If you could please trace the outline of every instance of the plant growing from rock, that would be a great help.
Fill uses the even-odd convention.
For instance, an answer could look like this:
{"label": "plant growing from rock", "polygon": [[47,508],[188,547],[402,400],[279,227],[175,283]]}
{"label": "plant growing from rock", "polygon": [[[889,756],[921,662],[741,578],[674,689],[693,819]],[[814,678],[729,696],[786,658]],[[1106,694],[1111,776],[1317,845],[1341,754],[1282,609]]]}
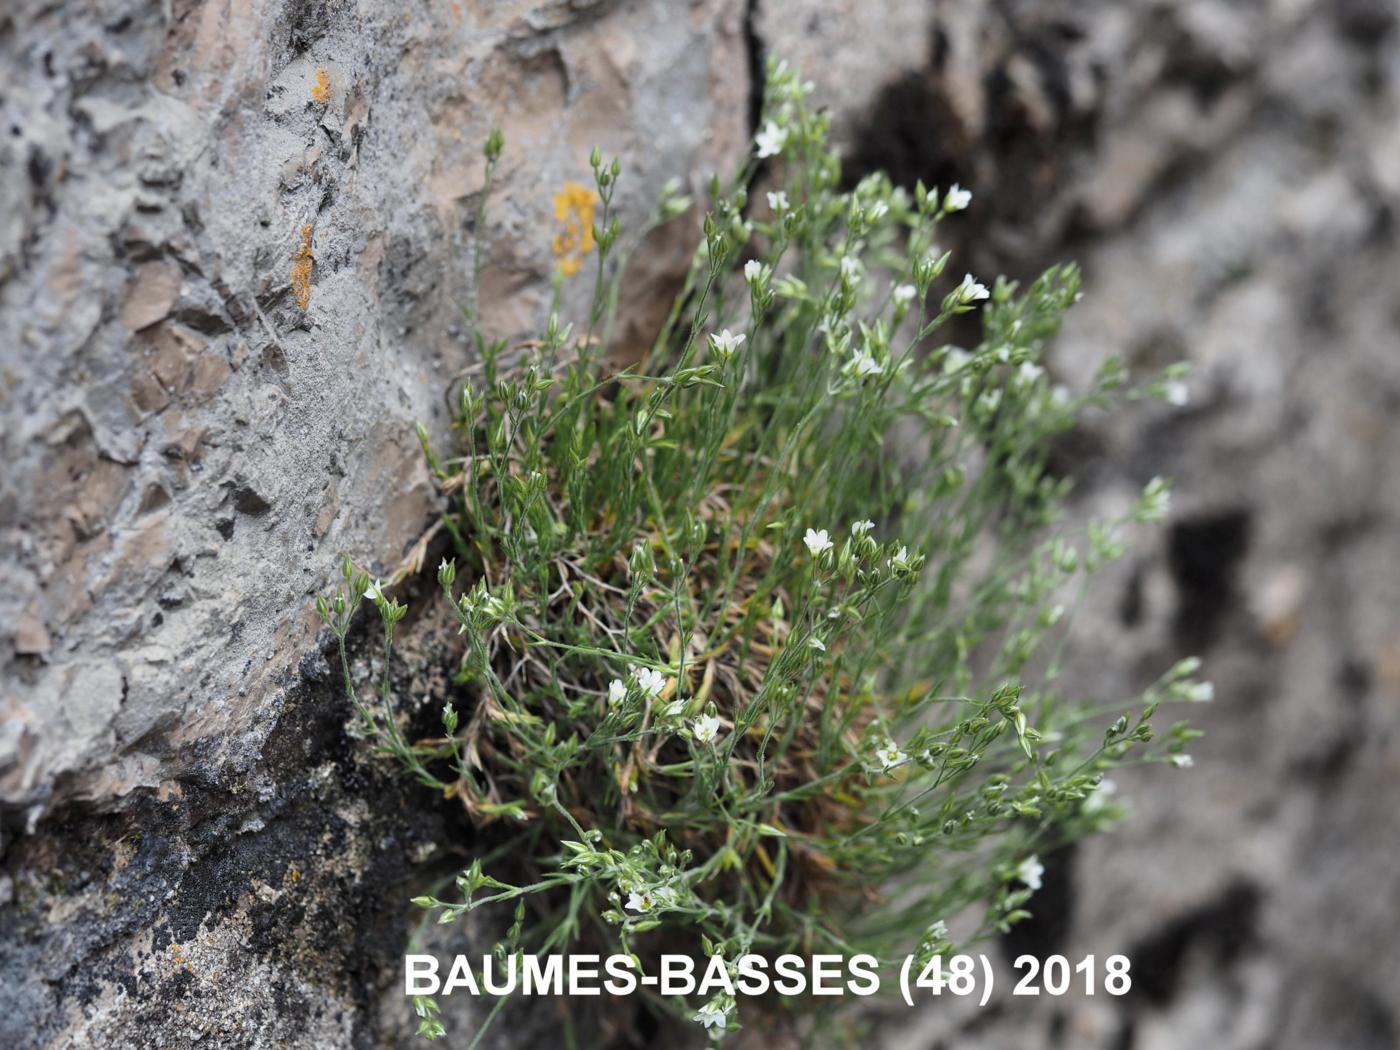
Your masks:
{"label": "plant growing from rock", "polygon": [[[449,456],[423,446],[449,506],[445,519],[457,552],[437,573],[464,640],[458,678],[469,701],[444,707],[437,738],[409,740],[388,679],[387,660],[404,607],[347,564],[345,586],[318,606],[340,642],[346,682],[364,732],[425,786],[459,800],[477,823],[508,827],[497,864],[473,863],[449,899],[419,898],[443,922],[485,905],[511,903],[517,919],[498,951],[560,952],[581,942],[645,956],[663,932],[710,955],[949,952],[949,921],[965,947],[1027,917],[1046,850],[1112,822],[1103,775],[1125,761],[1183,761],[1184,723],[1155,740],[1151,721],[1162,700],[1203,698],[1192,661],[1177,665],[1140,700],[1101,703],[1059,692],[1056,681],[1070,595],[1121,549],[1124,525],[1164,517],[1169,491],[1154,479],[1131,514],[1069,536],[1058,525],[1069,484],[1046,471],[1047,445],[1084,413],[1126,397],[1177,392],[1178,371],[1133,390],[1116,364],[1080,393],[1051,385],[1040,361],[1080,287],[1074,266],[1056,266],[1027,287],[951,275],[935,234],[969,202],[964,189],[900,191],[879,175],[842,191],[839,161],[798,77],[772,66],[756,154],[727,190],[717,183],[686,284],[644,361],[618,371],[605,365],[625,250],[611,202],[620,167],[593,154],[596,194],[570,186],[556,293],[594,255],[594,305],[577,327],[552,314],[540,340],[516,349],[475,332],[482,368],[456,391],[458,448]],[[344,654],[350,622],[367,599],[382,616],[386,671],[378,698],[361,701]],[[703,1022],[715,1038],[739,1023],[732,998],[656,1002],[655,1007]],[[982,339],[965,349],[938,341],[950,320],[977,313]],[[760,161],[777,177],[760,202],[747,188]],[[421,1032],[441,1034],[435,1003],[423,1002]],[[674,218],[689,203],[668,192],[657,218]],[[493,135],[486,154],[492,169],[502,145]]]}

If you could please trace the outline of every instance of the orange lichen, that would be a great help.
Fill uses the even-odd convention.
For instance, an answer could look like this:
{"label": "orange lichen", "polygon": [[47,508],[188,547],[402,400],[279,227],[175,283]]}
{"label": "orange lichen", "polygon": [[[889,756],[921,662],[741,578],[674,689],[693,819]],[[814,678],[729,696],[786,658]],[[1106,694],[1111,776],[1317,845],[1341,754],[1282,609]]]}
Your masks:
{"label": "orange lichen", "polygon": [[329,74],[325,68],[318,68],[315,72],[315,79],[310,91],[311,100],[319,104],[325,104],[331,99],[331,88]]}
{"label": "orange lichen", "polygon": [[168,946],[168,950],[172,953],[173,959],[172,958],[173,965],[177,968],[183,968],[187,971],[193,973],[193,966],[183,953],[183,947],[176,942],[172,941]]}
{"label": "orange lichen", "polygon": [[554,236],[552,246],[558,269],[563,276],[570,277],[578,273],[582,267],[584,257],[594,250],[593,222],[599,198],[596,192],[578,183],[567,182],[562,190],[553,197],[556,220],[563,224],[563,230]]}
{"label": "orange lichen", "polygon": [[304,224],[301,228],[301,245],[293,257],[290,279],[291,287],[298,305],[304,310],[308,306],[311,295],[311,277],[314,258],[312,247],[312,225]]}

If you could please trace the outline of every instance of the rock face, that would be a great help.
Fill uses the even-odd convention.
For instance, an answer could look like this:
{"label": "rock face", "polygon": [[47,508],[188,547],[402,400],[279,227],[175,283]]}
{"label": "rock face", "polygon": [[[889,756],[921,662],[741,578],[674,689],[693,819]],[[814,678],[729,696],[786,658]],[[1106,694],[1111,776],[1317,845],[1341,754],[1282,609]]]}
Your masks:
{"label": "rock face", "polygon": [[[1078,258],[1086,272],[1085,294],[1049,360],[1052,374],[1074,386],[1114,352],[1142,375],[1175,359],[1193,362],[1190,406],[1142,410],[1083,428],[1056,456],[1078,482],[1076,519],[1119,512],[1154,474],[1177,479],[1172,517],[1164,532],[1136,535],[1132,556],[1100,580],[1076,618],[1067,685],[1095,696],[1132,695],[1182,655],[1200,654],[1218,699],[1186,713],[1204,731],[1190,773],[1157,767],[1114,778],[1132,816],[1120,830],[1051,860],[1038,920],[1019,930],[1003,954],[1130,955],[1138,983],[1128,998],[1011,999],[993,1016],[956,1003],[894,1020],[890,1046],[1134,1048],[1393,1047],[1400,1038],[1395,792],[1400,783],[1400,567],[1392,552],[1399,516],[1400,320],[1393,305],[1400,269],[1393,219],[1400,202],[1400,43],[1392,4],[1298,3],[1069,4],[947,5],[928,67],[894,81],[874,109],[860,155],[869,162],[977,186],[982,263],[1028,272],[1051,258]],[[912,137],[911,99],[945,129],[932,140]]]}
{"label": "rock face", "polygon": [[[490,332],[526,333],[548,306],[553,192],[586,176],[592,146],[623,158],[622,216],[636,228],[668,177],[698,185],[742,156],[765,53],[789,56],[836,111],[854,175],[871,168],[979,191],[960,249],[972,268],[1024,274],[1064,256],[1085,264],[1087,293],[1050,364],[1070,384],[1113,352],[1144,372],[1181,357],[1196,363],[1193,405],[1094,424],[1059,451],[1080,483],[1077,516],[1122,506],[1153,473],[1179,479],[1174,520],[1107,577],[1079,616],[1069,682],[1105,696],[1135,691],[1181,653],[1201,652],[1218,691],[1191,776],[1154,768],[1119,784],[1137,815],[1122,830],[1050,865],[1043,919],[1025,930],[1018,951],[1132,955],[1140,980],[1129,999],[1015,1003],[969,1032],[959,1007],[890,1017],[888,1045],[1132,1047],[1391,1047],[1400,1026],[1395,872],[1400,572],[1391,553],[1400,497],[1393,416],[1400,402],[1394,211],[1400,200],[1400,47],[1390,5],[1373,0],[950,3],[697,0],[331,4],[316,0],[15,3],[0,12],[0,451],[0,611],[3,681],[0,1043],[9,1046],[379,1046],[409,1030],[400,996],[383,994],[407,938],[409,888],[458,864],[470,835],[456,814],[429,806],[350,741],[308,602],[347,553],[378,573],[412,555],[436,508],[411,425],[445,436],[444,388],[471,361],[458,310],[475,296]],[[640,330],[684,259],[667,239],[649,242],[624,311]],[[484,229],[473,229],[487,130],[499,124],[508,140]],[[479,243],[489,263],[473,290],[470,255]]]}
{"label": "rock face", "polygon": [[[371,820],[359,792],[307,780],[325,738],[296,735],[340,703],[300,683],[299,668],[318,659],[311,599],[346,554],[377,571],[391,570],[431,524],[435,500],[412,429],[416,419],[443,438],[448,380],[472,359],[460,326],[477,241],[490,262],[478,296],[487,329],[510,338],[537,322],[548,299],[553,195],[568,180],[587,181],[592,146],[627,162],[618,202],[635,227],[670,176],[698,182],[739,158],[749,134],[751,59],[739,2],[334,4],[323,0],[19,3],[0,11],[0,335],[6,468],[0,482],[0,621],[5,625],[0,787],[7,835],[36,833],[10,849],[4,890],[10,946],[0,1044],[154,1045],[158,1028],[179,1046],[207,1020],[222,1045],[346,1045],[365,1040],[364,997],[308,1002],[314,1025],[261,973],[302,974],[286,951],[294,931],[246,928],[260,908],[296,928],[303,920],[275,903],[277,885],[334,904],[327,877],[369,887],[355,853],[380,856],[384,811]],[[483,178],[482,145],[494,125],[508,140],[485,230],[471,229]],[[334,874],[306,870],[286,885],[291,855],[325,841],[347,843]],[[200,962],[196,933],[218,944],[261,945],[257,972],[233,964],[232,948]],[[147,1001],[174,976],[195,990],[166,1008]],[[342,960],[353,969],[362,933],[351,911]],[[228,1016],[201,1010],[212,994],[227,996]]]}

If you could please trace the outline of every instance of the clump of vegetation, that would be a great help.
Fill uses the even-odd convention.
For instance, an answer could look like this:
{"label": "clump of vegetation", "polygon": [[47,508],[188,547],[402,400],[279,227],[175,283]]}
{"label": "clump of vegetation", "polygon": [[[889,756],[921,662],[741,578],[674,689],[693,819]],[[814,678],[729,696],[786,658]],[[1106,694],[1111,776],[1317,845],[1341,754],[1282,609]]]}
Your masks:
{"label": "clump of vegetation", "polygon": [[[843,192],[838,159],[798,77],[775,65],[755,155],[727,190],[717,184],[686,285],[645,360],[620,371],[605,364],[626,250],[611,205],[620,166],[592,157],[597,196],[574,185],[560,202],[558,291],[589,256],[596,269],[592,310],[577,327],[552,314],[541,339],[521,349],[475,334],[483,369],[457,391],[459,448],[447,456],[423,446],[450,508],[445,519],[457,551],[437,572],[464,639],[458,678],[472,702],[444,709],[437,739],[408,740],[386,673],[379,699],[363,703],[344,664],[364,732],[427,787],[459,800],[478,823],[494,823],[509,849],[460,875],[453,899],[420,898],[444,922],[484,905],[514,902],[516,921],[499,950],[559,951],[602,938],[643,957],[661,933],[711,955],[826,951],[929,956],[951,950],[947,921],[971,923],[963,946],[1024,919],[1042,870],[1037,855],[1115,819],[1103,775],[1123,761],[1186,761],[1184,724],[1155,739],[1151,722],[1161,700],[1204,698],[1192,661],[1177,665],[1139,701],[1102,704],[1057,691],[1058,650],[1075,590],[1120,552],[1123,526],[1165,516],[1168,488],[1154,479],[1131,515],[1069,536],[1058,528],[1069,483],[1046,472],[1047,445],[1083,412],[1129,396],[1175,396],[1182,378],[1174,369],[1133,390],[1117,364],[1104,368],[1090,389],[1073,393],[1049,383],[1041,356],[1080,289],[1074,266],[1054,267],[1029,286],[949,277],[937,229],[969,203],[966,190],[904,192],[877,175]],[[405,608],[347,565],[345,587],[319,607],[342,645],[360,601],[372,600],[382,617],[386,658]],[[737,1025],[734,1000],[722,995],[704,1004],[658,1001],[656,1007],[699,1019],[716,1035]],[[980,314],[981,342],[962,348],[938,341],[950,320]],[[776,180],[761,202],[747,187],[760,160]],[[690,207],[672,191],[660,202],[659,221]],[[441,1034],[434,1005],[423,1002],[423,1033]],[[502,149],[496,135],[487,147],[488,172]]]}

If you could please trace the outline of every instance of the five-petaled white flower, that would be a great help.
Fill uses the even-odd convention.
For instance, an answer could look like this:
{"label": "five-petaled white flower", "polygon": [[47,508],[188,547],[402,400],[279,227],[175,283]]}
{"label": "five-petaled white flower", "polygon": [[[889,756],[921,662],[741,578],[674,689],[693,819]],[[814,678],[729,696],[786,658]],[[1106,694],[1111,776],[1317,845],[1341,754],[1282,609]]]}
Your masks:
{"label": "five-petaled white flower", "polygon": [[853,523],[850,530],[852,535],[856,537],[862,536],[870,532],[874,529],[875,525],[873,521],[867,519]]}
{"label": "five-petaled white flower", "polygon": [[757,157],[766,158],[781,154],[786,144],[789,132],[772,121],[768,121],[765,126],[755,137],[755,144],[757,148]]}
{"label": "five-petaled white flower", "polygon": [[746,281],[751,285],[766,281],[767,273],[767,269],[765,265],[758,260],[750,260],[744,266],[743,273]]}
{"label": "five-petaled white flower", "polygon": [[1041,366],[1028,362],[1022,362],[1017,371],[1017,379],[1020,384],[1027,386],[1032,385],[1043,374],[1044,370]]}
{"label": "five-petaled white flower", "polygon": [[385,596],[382,591],[382,581],[377,578],[368,585],[363,593],[364,597],[376,603],[382,602]]}
{"label": "five-petaled white flower", "polygon": [[787,210],[789,206],[788,199],[784,191],[767,192],[767,200],[771,210],[775,213],[781,213]]}
{"label": "five-petaled white flower", "polygon": [[905,761],[906,756],[893,741],[887,739],[875,752],[875,757],[881,764],[883,770],[888,771]]}
{"label": "five-petaled white flower", "polygon": [[892,294],[894,300],[897,305],[905,306],[912,302],[918,292],[913,284],[902,284],[895,287]]}
{"label": "five-petaled white flower", "polygon": [[870,354],[863,349],[854,354],[846,369],[856,376],[861,378],[881,374],[884,370],[882,365]]}
{"label": "five-petaled white flower", "polygon": [[1045,868],[1036,855],[1031,855],[1021,862],[1016,871],[1016,877],[1031,890],[1038,890],[1042,887]]}
{"label": "five-petaled white flower", "polygon": [[943,207],[946,212],[956,212],[966,209],[969,205],[972,198],[972,192],[963,188],[955,182],[948,190],[944,198]]}
{"label": "five-petaled white flower", "polygon": [[897,553],[891,558],[890,563],[891,567],[897,570],[903,570],[909,568],[910,564],[909,558],[909,554],[907,546],[901,545]]}
{"label": "five-petaled white flower", "polygon": [[959,286],[955,290],[962,304],[969,304],[976,301],[988,299],[990,293],[987,287],[976,280],[971,274],[967,273]]}
{"label": "five-petaled white flower", "polygon": [[1171,761],[1174,767],[1181,769],[1188,769],[1193,767],[1194,761],[1191,755],[1183,753],[1171,756]]}
{"label": "five-petaled white flower", "polygon": [[693,1020],[703,1025],[707,1030],[714,1026],[722,1030],[727,1026],[727,1016],[726,1012],[713,1003],[709,1003],[704,1006],[694,1015]]}
{"label": "five-petaled white flower", "polygon": [[627,688],[623,681],[619,679],[614,679],[609,683],[608,692],[608,701],[610,705],[616,705],[621,703],[626,698]]}
{"label": "five-petaled white flower", "polygon": [[716,354],[726,361],[741,347],[747,338],[743,333],[736,334],[726,329],[717,334],[711,334],[710,339],[711,345]]}
{"label": "five-petaled white flower", "polygon": [[840,270],[843,277],[849,280],[854,280],[860,277],[863,270],[863,266],[859,259],[854,256],[847,255],[842,257],[840,261]]}
{"label": "five-petaled white flower", "polygon": [[706,714],[695,720],[692,724],[692,732],[696,741],[702,744],[712,743],[717,737],[720,727],[720,720],[715,716]]}
{"label": "five-petaled white flower", "polygon": [[811,554],[815,557],[819,556],[834,546],[826,529],[816,530],[807,528],[804,537],[804,542]]}
{"label": "five-petaled white flower", "polygon": [[628,899],[625,906],[629,909],[643,913],[649,912],[655,907],[655,900],[649,891],[630,891]]}
{"label": "five-petaled white flower", "polygon": [[635,681],[644,694],[653,698],[658,696],[665,688],[667,681],[666,677],[656,670],[651,668],[640,668],[634,672]]}
{"label": "five-petaled white flower", "polygon": [[1167,403],[1176,407],[1182,407],[1187,405],[1190,399],[1189,388],[1183,380],[1175,379],[1166,382],[1164,396]]}

